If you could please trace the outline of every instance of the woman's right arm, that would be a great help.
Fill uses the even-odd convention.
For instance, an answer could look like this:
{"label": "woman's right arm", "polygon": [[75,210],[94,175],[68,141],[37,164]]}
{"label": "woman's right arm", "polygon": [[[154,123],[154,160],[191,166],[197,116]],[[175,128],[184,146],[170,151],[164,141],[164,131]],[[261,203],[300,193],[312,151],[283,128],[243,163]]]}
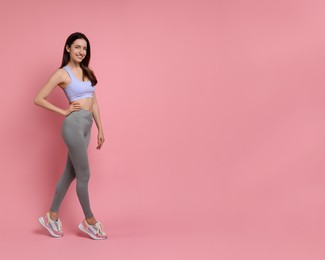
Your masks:
{"label": "woman's right arm", "polygon": [[50,78],[43,88],[39,91],[34,100],[34,104],[42,107],[49,110],[60,114],[66,116],[70,114],[72,112],[80,109],[80,107],[79,103],[73,103],[66,109],[62,109],[54,105],[46,100],[47,96],[48,97],[55,87],[62,83],[64,83],[65,79],[64,71],[61,70],[63,69],[58,69]]}

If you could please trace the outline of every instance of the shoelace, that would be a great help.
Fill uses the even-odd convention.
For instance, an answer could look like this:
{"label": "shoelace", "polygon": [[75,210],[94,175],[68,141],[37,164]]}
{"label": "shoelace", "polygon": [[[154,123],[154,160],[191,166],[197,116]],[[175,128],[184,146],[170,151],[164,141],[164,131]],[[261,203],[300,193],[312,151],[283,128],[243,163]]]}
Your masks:
{"label": "shoelace", "polygon": [[95,226],[98,228],[97,231],[98,234],[103,235],[104,231],[103,233],[103,225],[99,222],[97,222]]}
{"label": "shoelace", "polygon": [[57,221],[50,219],[49,218],[49,223],[52,228],[53,229],[57,229],[57,231],[61,232],[62,230],[62,224],[60,220],[58,219]]}
{"label": "shoelace", "polygon": [[55,220],[50,220],[53,221],[54,225],[56,226],[58,231],[61,232],[62,230],[62,224],[60,220],[54,221]]}
{"label": "shoelace", "polygon": [[62,229],[62,223],[58,218],[58,229],[61,233]]}
{"label": "shoelace", "polygon": [[[58,231],[61,232],[62,230],[62,224],[59,218],[57,221],[51,219],[49,214],[47,215],[48,221],[53,223],[56,228],[57,226]],[[53,226],[52,227],[53,229]]]}

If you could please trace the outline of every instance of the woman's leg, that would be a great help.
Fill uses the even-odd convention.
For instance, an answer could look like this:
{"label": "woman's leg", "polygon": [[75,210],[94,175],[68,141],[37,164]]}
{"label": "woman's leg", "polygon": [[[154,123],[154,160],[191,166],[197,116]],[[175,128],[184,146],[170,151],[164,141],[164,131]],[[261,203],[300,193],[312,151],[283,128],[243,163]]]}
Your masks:
{"label": "woman's leg", "polygon": [[57,184],[55,192],[55,196],[54,196],[50,210],[51,218],[55,220],[59,216],[57,216],[60,206],[65,195],[71,183],[74,180],[75,176],[75,172],[69,155],[68,153],[65,169]]}
{"label": "woman's leg", "polygon": [[69,152],[69,156],[75,172],[76,180],[76,186],[78,198],[82,207],[84,214],[86,218],[92,218],[93,214],[91,210],[90,205],[88,190],[88,184],[90,176],[90,172],[89,167],[87,150],[90,138],[90,133],[92,121],[91,113],[89,117],[84,117],[82,110],[81,112],[75,112],[65,120],[62,130],[62,135],[65,142],[68,148]]}

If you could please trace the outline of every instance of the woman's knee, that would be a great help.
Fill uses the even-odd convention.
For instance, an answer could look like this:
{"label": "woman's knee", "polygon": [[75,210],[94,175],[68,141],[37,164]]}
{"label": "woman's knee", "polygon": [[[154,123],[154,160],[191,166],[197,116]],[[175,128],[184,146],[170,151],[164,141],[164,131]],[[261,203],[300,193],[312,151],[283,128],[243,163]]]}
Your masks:
{"label": "woman's knee", "polygon": [[76,178],[77,180],[77,182],[88,183],[88,182],[90,178],[90,172],[88,171],[87,171],[77,174]]}

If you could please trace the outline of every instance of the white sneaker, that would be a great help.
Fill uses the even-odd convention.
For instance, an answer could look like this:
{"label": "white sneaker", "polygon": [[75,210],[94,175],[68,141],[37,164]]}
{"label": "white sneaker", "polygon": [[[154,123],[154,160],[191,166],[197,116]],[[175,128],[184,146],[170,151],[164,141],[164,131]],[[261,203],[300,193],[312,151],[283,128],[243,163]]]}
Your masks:
{"label": "white sneaker", "polygon": [[103,229],[103,225],[99,222],[98,222],[94,225],[89,225],[85,219],[83,222],[79,224],[79,229],[88,235],[92,238],[96,240],[102,240],[107,239],[107,235],[104,231]]}
{"label": "white sneaker", "polygon": [[39,220],[40,224],[47,229],[48,232],[54,237],[59,238],[63,236],[62,224],[59,218],[57,221],[51,219],[50,217],[50,213],[48,211],[44,217],[40,217]]}

